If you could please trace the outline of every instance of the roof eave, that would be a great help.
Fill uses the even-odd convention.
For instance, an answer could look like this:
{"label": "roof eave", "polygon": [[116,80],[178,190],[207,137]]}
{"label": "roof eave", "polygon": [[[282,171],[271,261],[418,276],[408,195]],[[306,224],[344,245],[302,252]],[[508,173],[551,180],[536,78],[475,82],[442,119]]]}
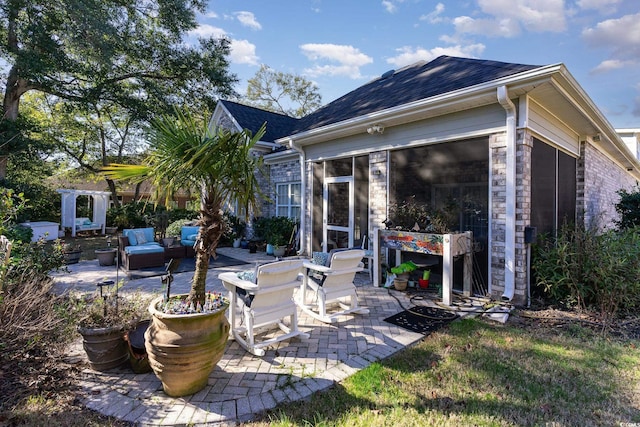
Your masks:
{"label": "roof eave", "polygon": [[366,128],[375,123],[382,122],[386,127],[393,126],[409,122],[418,117],[425,117],[425,112],[430,112],[430,115],[438,115],[439,111],[445,112],[455,110],[457,106],[467,105],[474,103],[479,106],[497,102],[496,93],[496,88],[503,85],[517,88],[547,81],[562,68],[562,63],[540,67],[525,72],[431,97],[335,123],[278,139],[274,142],[288,144],[293,140],[297,146],[303,146],[348,136],[366,131]]}

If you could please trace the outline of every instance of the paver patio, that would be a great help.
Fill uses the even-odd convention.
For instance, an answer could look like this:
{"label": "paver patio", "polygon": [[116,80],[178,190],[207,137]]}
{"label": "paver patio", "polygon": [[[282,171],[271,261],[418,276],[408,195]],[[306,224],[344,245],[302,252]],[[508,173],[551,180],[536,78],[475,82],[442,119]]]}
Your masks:
{"label": "paver patio", "polygon": [[[329,387],[374,362],[383,359],[420,340],[424,336],[387,323],[382,320],[412,305],[405,293],[372,286],[367,271],[355,275],[360,304],[370,309],[369,315],[344,316],[337,324],[324,324],[300,312],[299,325],[301,330],[310,334],[308,339],[295,339],[278,343],[268,349],[264,357],[250,355],[234,341],[229,341],[222,358],[209,377],[208,385],[196,394],[180,398],[169,397],[162,390],[162,385],[153,373],[135,374],[127,366],[106,372],[98,372],[87,368],[82,371],[82,401],[88,407],[101,413],[143,426],[152,425],[172,426],[181,425],[233,425],[238,421],[248,421],[258,412],[276,407],[279,403],[307,398],[315,392]],[[72,274],[54,274],[56,292],[70,291],[93,292],[97,281],[116,278],[116,267],[100,267],[97,261],[87,261],[69,266]],[[239,271],[254,267],[256,263],[275,259],[262,253],[249,254],[247,250],[220,247],[219,253],[248,262],[244,265],[209,270],[206,290],[226,292],[217,276],[224,271]],[[159,277],[130,280],[118,272],[118,279],[125,279],[124,291],[137,291],[159,295],[163,289]],[[193,272],[176,274],[171,293],[188,293]],[[69,353],[71,359],[85,358],[80,339]]]}

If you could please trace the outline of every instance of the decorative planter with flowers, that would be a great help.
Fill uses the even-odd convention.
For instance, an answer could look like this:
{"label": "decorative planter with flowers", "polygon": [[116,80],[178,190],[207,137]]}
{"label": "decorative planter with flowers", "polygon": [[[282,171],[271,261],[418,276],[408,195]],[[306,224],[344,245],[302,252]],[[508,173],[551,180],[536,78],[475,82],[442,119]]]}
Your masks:
{"label": "decorative planter with flowers", "polygon": [[70,264],[74,264],[78,263],[81,257],[82,251],[79,245],[75,245],[67,243],[63,245],[63,252],[64,260],[65,264],[69,265]]}
{"label": "decorative planter with flowers", "polygon": [[95,294],[82,298],[79,302],[79,312],[80,318],[77,330],[83,338],[83,347],[86,353],[90,365],[94,370],[103,371],[118,367],[127,361],[129,357],[128,349],[124,337],[126,331],[134,328],[138,322],[149,316],[145,313],[146,300],[138,295],[134,295],[126,297],[118,295],[116,286],[110,281],[98,283],[98,289]]}
{"label": "decorative planter with flowers", "polygon": [[188,295],[178,295],[171,298],[159,297],[150,304],[149,311],[152,315],[152,321],[145,334],[145,343],[151,369],[161,381],[166,394],[173,397],[183,396],[195,393],[206,386],[209,375],[222,356],[228,339],[230,326],[224,313],[229,305],[228,300],[220,295],[208,293],[204,305],[195,305],[187,300]]}
{"label": "decorative planter with flowers", "polygon": [[[200,213],[196,224],[199,228],[195,241],[195,268],[189,294],[170,299],[171,272],[167,278],[166,301],[158,298],[149,308],[153,320],[145,334],[149,362],[154,372],[162,381],[165,392],[173,397],[195,393],[207,384],[209,374],[220,359],[228,338],[229,325],[224,314],[229,305],[225,298],[213,298],[218,303],[212,303],[210,294],[206,294],[206,280],[210,260],[227,229],[223,209],[228,200],[235,200],[248,216],[259,204],[258,180],[256,172],[261,166],[259,159],[252,155],[252,150],[266,132],[265,124],[254,134],[250,131],[232,132],[221,127],[212,129],[196,115],[176,110],[172,114],[160,117],[151,123],[149,138],[149,154],[142,165],[111,165],[101,170],[111,179],[139,179],[164,190],[155,195],[157,200],[166,200],[166,196],[181,190],[191,190],[200,194]],[[178,302],[179,311],[172,305]]]}

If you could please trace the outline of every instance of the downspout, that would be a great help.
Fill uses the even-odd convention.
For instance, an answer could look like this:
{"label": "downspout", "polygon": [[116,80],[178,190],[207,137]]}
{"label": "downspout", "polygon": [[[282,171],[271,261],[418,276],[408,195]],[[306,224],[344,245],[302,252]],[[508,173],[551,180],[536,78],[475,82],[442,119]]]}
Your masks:
{"label": "downspout", "polygon": [[301,205],[300,228],[299,232],[300,240],[300,247],[298,255],[305,253],[306,248],[302,241],[306,242],[306,220],[305,222],[306,214],[306,185],[306,166],[305,168],[306,156],[304,150],[299,146],[295,144],[294,140],[290,138],[289,141],[289,146],[300,154],[301,181]]}
{"label": "downspout", "polygon": [[506,110],[506,188],[505,201],[506,207],[505,230],[505,275],[504,279],[505,285],[504,292],[502,295],[502,300],[509,301],[514,297],[515,277],[515,248],[516,190],[516,107],[510,99],[507,88],[504,85],[497,88],[497,96],[499,104]]}

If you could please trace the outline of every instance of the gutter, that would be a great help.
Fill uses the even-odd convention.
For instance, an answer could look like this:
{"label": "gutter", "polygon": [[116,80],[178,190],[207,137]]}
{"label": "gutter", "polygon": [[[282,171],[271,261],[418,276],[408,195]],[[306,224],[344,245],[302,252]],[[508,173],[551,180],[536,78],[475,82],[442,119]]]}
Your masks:
{"label": "gutter", "polygon": [[304,254],[306,249],[303,243],[303,237],[306,241],[306,207],[306,189],[307,185],[305,165],[306,161],[306,155],[303,149],[298,145],[295,142],[292,138],[287,138],[288,145],[294,150],[299,153],[300,158],[301,178],[301,204],[300,227],[299,231],[300,247],[298,255]]}
{"label": "gutter", "polygon": [[509,98],[508,90],[505,85],[497,87],[497,97],[500,104],[506,111],[506,198],[505,202],[506,208],[505,239],[505,278],[504,276],[505,288],[501,298],[506,301],[510,301],[514,297],[515,279],[515,245],[516,241],[515,237],[516,201],[516,109],[514,104]]}

